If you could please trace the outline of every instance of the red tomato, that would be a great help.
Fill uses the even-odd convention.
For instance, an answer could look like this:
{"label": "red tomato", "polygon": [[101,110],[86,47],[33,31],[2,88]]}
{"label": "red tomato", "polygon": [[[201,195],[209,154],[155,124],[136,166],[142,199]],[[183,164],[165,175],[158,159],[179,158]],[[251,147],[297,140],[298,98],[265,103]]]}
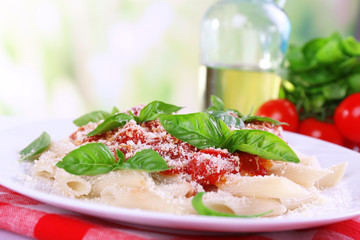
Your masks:
{"label": "red tomato", "polygon": [[272,100],[268,101],[261,105],[256,114],[256,115],[260,116],[269,117],[277,120],[281,122],[285,122],[289,124],[290,125],[283,125],[284,130],[296,132],[298,128],[299,124],[299,117],[295,106],[293,103],[286,99],[274,99],[276,100]]}
{"label": "red tomato", "polygon": [[342,101],[338,106],[335,111],[334,115],[334,119],[336,126],[344,137],[356,143],[360,143],[360,93],[356,93],[349,96]]}
{"label": "red tomato", "polygon": [[344,146],[355,151],[360,152],[360,143],[356,143],[348,140],[346,138],[345,141]]}
{"label": "red tomato", "polygon": [[320,139],[340,145],[343,145],[344,141],[344,139],[337,128],[336,128],[334,124],[320,121],[314,118],[307,118],[300,123],[299,129],[299,133],[313,137]]}

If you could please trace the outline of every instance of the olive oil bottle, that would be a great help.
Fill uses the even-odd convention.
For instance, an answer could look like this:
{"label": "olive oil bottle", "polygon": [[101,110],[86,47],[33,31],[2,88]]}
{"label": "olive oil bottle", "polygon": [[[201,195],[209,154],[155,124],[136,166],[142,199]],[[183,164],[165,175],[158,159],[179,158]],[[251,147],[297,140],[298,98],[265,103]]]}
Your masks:
{"label": "olive oil bottle", "polygon": [[204,66],[200,66],[200,80],[203,90],[201,90],[207,94],[204,98],[206,107],[210,105],[210,96],[215,95],[221,98],[227,108],[236,109],[244,114],[249,114],[252,110],[253,112],[264,102],[271,99],[276,99],[279,95],[279,91],[281,82],[281,78],[277,74],[265,71],[245,70],[234,68],[220,68]]}
{"label": "olive oil bottle", "polygon": [[[210,7],[204,15],[201,25],[200,46],[201,54],[200,79],[200,92],[202,107],[207,108],[210,104],[210,97],[213,93],[224,101],[225,107],[236,109],[244,114],[248,114],[251,108],[255,112],[262,103],[270,99],[277,98],[280,90],[281,79],[278,75],[284,55],[287,49],[291,26],[288,17],[276,1],[272,0],[220,0]],[[285,3],[281,0],[277,2]]]}

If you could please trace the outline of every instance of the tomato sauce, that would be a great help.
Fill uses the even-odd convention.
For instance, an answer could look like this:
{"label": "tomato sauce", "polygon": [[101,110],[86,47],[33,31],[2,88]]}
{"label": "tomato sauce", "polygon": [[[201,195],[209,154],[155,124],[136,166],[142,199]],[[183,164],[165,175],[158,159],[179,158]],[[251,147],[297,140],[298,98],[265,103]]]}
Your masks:
{"label": "tomato sauce", "polygon": [[224,177],[229,174],[240,174],[244,176],[265,176],[272,165],[270,160],[263,159],[255,155],[243,152],[236,152],[232,154],[226,150],[211,148],[200,150],[168,134],[157,119],[139,125],[134,121],[129,121],[124,127],[112,130],[105,133],[90,137],[87,137],[85,133],[93,130],[81,127],[74,133],[70,137],[74,144],[80,144],[97,141],[102,142],[108,146],[117,160],[116,151],[118,149],[124,153],[126,160],[137,152],[145,148],[152,149],[160,154],[172,169],[160,173],[168,175],[177,174],[182,174],[188,176],[184,179],[189,179],[189,181],[194,181],[204,186],[210,186],[224,180]]}

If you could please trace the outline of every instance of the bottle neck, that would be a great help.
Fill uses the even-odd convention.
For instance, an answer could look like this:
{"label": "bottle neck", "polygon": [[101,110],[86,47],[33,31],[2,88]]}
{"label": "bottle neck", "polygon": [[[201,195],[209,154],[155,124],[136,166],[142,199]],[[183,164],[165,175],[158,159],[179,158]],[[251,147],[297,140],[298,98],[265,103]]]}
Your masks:
{"label": "bottle neck", "polygon": [[287,47],[290,30],[290,23],[285,13],[275,4],[274,0],[223,0],[209,9],[203,18],[201,32],[201,60],[202,64],[212,66],[223,66],[228,67],[239,66],[249,68],[255,68],[267,70],[277,69],[280,65]]}

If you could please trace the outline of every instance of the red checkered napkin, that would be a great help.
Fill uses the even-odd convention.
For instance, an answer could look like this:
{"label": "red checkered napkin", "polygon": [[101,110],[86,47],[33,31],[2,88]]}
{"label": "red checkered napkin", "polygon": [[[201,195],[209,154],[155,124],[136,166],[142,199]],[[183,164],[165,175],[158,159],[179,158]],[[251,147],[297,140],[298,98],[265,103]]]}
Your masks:
{"label": "red checkered napkin", "polygon": [[0,228],[9,231],[31,238],[43,240],[110,240],[114,239],[125,240],[143,240],[148,239],[171,240],[183,240],[187,239],[192,240],[213,239],[236,240],[265,240],[290,239],[294,240],[307,239],[319,240],[328,239],[360,239],[360,217],[350,220],[314,229],[309,229],[298,231],[292,231],[231,236],[198,236],[171,234],[152,231],[147,231],[126,226],[90,217],[77,214],[45,204],[12,191],[0,185]]}

